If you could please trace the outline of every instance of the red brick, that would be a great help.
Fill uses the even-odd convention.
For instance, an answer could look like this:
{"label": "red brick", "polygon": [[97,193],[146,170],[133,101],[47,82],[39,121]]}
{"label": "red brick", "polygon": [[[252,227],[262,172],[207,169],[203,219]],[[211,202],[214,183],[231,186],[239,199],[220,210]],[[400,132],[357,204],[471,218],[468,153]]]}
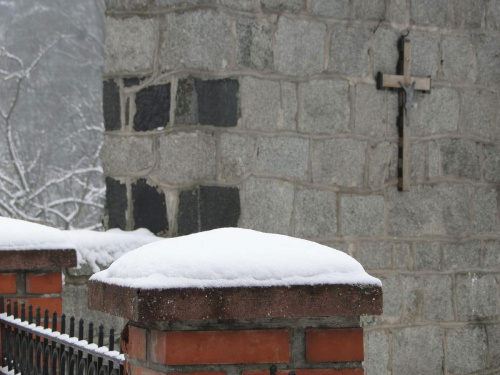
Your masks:
{"label": "red brick", "polygon": [[15,273],[9,273],[7,274],[3,273],[5,274],[0,274],[0,293],[3,294],[12,294],[17,292],[17,274]]}
{"label": "red brick", "polygon": [[26,293],[39,294],[62,293],[62,274],[59,272],[55,273],[46,273],[42,274],[26,273]]}
{"label": "red brick", "polygon": [[[155,371],[145,368],[138,366],[133,366],[133,371],[132,375],[161,375],[166,373],[164,373]],[[226,373],[224,372],[188,372],[184,373],[168,373],[168,375],[226,375]]]}
{"label": "red brick", "polygon": [[306,359],[310,362],[335,362],[358,361],[363,361],[364,357],[363,344],[363,328],[348,328],[346,329],[316,330],[306,331]]}
{"label": "red brick", "polygon": [[[305,369],[291,370],[293,369],[287,370],[278,370],[276,375],[289,375],[289,371],[294,371],[298,375],[363,375],[365,371],[361,368],[356,368],[352,369]],[[252,371],[244,371],[242,375],[268,375],[270,374],[269,370],[256,370]]]}
{"label": "red brick", "polygon": [[19,304],[23,302],[26,303],[26,308],[27,310],[29,305],[33,305],[33,315],[35,316],[37,307],[41,307],[42,320],[44,313],[45,309],[48,309],[50,318],[51,318],[54,311],[57,312],[58,316],[62,315],[62,298],[58,297],[52,297],[48,298],[13,298],[12,302],[16,300],[20,303]]}
{"label": "red brick", "polygon": [[146,362],[146,330],[141,328],[136,327],[129,325],[129,334],[127,348],[127,353],[130,357],[138,359]]}
{"label": "red brick", "polygon": [[240,331],[210,331],[152,332],[151,341],[153,350],[151,359],[155,362],[170,365],[219,364],[244,363],[281,363],[290,361],[290,339],[289,332],[285,330],[242,330]]}

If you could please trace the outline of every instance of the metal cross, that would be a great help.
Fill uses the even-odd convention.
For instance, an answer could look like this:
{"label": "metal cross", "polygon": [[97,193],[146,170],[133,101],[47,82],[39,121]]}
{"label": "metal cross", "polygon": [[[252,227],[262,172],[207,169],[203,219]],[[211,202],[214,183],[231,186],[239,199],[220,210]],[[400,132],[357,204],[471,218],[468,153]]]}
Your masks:
{"label": "metal cross", "polygon": [[411,106],[415,90],[430,92],[431,86],[431,81],[430,77],[411,77],[410,72],[411,68],[410,41],[406,36],[402,36],[399,42],[399,48],[398,75],[393,75],[383,74],[379,72],[377,76],[377,88],[382,89],[387,88],[399,90],[399,108],[398,125],[400,137],[399,146],[398,174],[399,180],[398,188],[402,191],[409,191],[410,185],[410,154],[409,150],[410,142],[409,117]]}

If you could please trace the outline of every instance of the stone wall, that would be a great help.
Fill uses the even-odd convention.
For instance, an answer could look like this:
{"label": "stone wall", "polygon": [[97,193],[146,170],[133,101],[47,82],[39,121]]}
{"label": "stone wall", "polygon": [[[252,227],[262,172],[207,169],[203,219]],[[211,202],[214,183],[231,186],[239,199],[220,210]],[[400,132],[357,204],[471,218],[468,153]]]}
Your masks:
{"label": "stone wall", "polygon": [[[350,253],[384,283],[384,316],[365,319],[366,374],[466,374],[478,371],[493,373],[500,367],[499,277],[500,273],[499,189],[500,185],[500,129],[498,116],[500,0],[289,0],[188,0],[111,1],[107,3],[104,90],[105,137],[101,155],[107,186],[106,226],[127,229],[145,227],[164,236],[182,235],[223,226],[237,226],[307,238]],[[432,77],[431,94],[416,93],[411,112],[411,192],[397,191],[397,93],[375,90],[376,72],[395,74],[398,55],[396,42],[409,29],[412,49],[412,75]]]}

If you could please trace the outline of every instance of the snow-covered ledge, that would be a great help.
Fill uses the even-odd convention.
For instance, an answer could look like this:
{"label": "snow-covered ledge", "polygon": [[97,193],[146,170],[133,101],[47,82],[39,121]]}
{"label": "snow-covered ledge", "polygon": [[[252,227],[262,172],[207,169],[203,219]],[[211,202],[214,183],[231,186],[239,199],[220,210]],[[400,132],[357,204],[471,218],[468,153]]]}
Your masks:
{"label": "snow-covered ledge", "polygon": [[270,372],[266,368],[274,363],[281,369],[293,370],[299,375],[362,374],[363,346],[363,334],[359,322],[359,315],[379,315],[382,311],[382,294],[380,281],[368,275],[357,261],[342,252],[312,242],[280,235],[267,234],[243,229],[227,228],[159,241],[139,248],[121,257],[107,269],[92,276],[89,285],[89,308],[131,319],[123,335],[128,371],[133,375],[152,375],[165,372],[219,372],[228,374],[263,375]]}

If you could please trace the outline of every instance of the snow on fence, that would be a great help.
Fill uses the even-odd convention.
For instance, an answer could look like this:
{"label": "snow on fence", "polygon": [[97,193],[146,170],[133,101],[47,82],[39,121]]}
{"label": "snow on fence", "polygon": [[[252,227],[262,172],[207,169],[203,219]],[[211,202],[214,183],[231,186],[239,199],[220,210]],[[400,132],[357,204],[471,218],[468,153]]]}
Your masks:
{"label": "snow on fence", "polygon": [[124,355],[114,349],[114,329],[110,330],[108,338],[109,346],[104,346],[104,327],[100,324],[97,343],[94,343],[94,326],[91,321],[88,325],[88,331],[87,340],[84,340],[84,320],[80,318],[77,335],[75,333],[75,318],[71,317],[69,323],[69,332],[66,334],[66,315],[62,315],[59,320],[55,311],[49,319],[49,310],[45,310],[42,323],[41,310],[38,306],[33,316],[33,306],[29,304],[26,318],[26,305],[21,303],[20,314],[17,301],[12,302],[9,298],[5,309],[4,297],[0,296],[0,337],[1,347],[0,356],[1,362],[0,373],[7,374],[68,375],[123,375]]}

